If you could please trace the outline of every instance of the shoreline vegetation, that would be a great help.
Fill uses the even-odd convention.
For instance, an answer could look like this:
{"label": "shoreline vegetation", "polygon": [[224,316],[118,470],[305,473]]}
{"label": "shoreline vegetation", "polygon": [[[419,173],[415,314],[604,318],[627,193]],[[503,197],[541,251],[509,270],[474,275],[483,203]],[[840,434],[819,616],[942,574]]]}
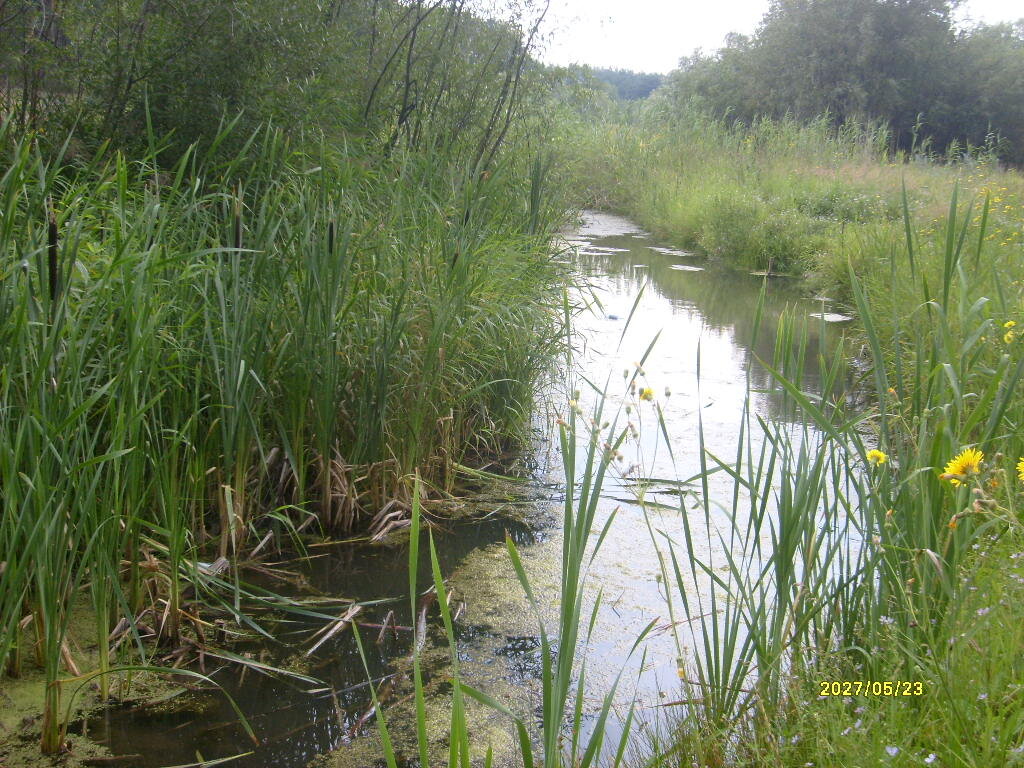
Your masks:
{"label": "shoreline vegetation", "polygon": [[[733,120],[689,98],[685,78],[670,78],[641,104],[613,103],[584,72],[541,67],[533,58],[547,2],[527,2],[503,18],[474,15],[461,0],[295,4],[279,15],[257,1],[169,6],[147,3],[4,16],[0,102],[0,459],[0,681],[40,677],[38,711],[0,735],[0,758],[28,760],[23,741],[38,738],[42,765],[100,757],[66,728],[85,697],[102,706],[166,675],[208,685],[196,662],[205,654],[253,672],[316,680],[232,653],[232,640],[271,634],[263,619],[296,616],[320,621],[324,637],[351,630],[363,652],[354,600],[287,601],[246,579],[267,555],[335,537],[378,539],[409,530],[410,615],[420,613],[418,563],[430,559],[435,605],[450,646],[449,765],[492,764],[466,723],[470,701],[511,718],[522,766],[1024,765],[1024,530],[1019,519],[1024,483],[1024,177],[1003,165],[1000,141],[938,153],[877,121],[810,115]],[[678,494],[687,539],[671,542],[650,523],[679,644],[681,696],[666,712],[665,740],[629,731],[638,713],[627,707],[617,744],[604,742],[614,689],[583,731],[583,675],[575,652],[594,627],[582,610],[588,560],[613,527],[592,538],[595,507],[619,446],[633,437],[621,414],[577,412],[576,398],[556,406],[566,485],[558,625],[539,628],[542,701],[535,720],[460,682],[458,640],[433,539],[419,549],[431,506],[450,498],[466,465],[485,465],[525,444],[538,386],[574,351],[565,270],[550,243],[575,208],[614,209],[683,248],[695,248],[752,272],[798,275],[857,317],[846,343],[820,356],[821,392],[804,391],[805,317],[782,323],[773,360],[756,361],[805,424],[797,433],[745,409],[734,457],[710,456],[700,434],[685,437],[705,471]],[[422,768],[431,760],[420,661],[424,627],[412,630],[412,700]],[[735,482],[726,530],[714,527],[707,473],[724,472]],[[657,414],[659,388],[637,365],[626,383]],[[396,768],[384,707],[370,683],[384,762]],[[693,536],[730,542],[706,563],[689,553]],[[507,552],[531,606],[537,602],[511,538]],[[882,683],[883,695],[856,695],[854,683]],[[999,42],[1014,56],[1019,35],[1007,29]]]}
{"label": "shoreline vegetation", "polygon": [[[780,426],[743,417],[770,448],[757,454],[751,437],[740,441],[734,461],[708,456],[706,466],[733,474],[739,503],[724,533],[679,508],[690,537],[723,537],[735,545],[707,563],[689,558],[684,541],[667,544],[662,574],[685,621],[698,624],[684,671],[684,703],[671,716],[673,738],[646,745],[645,765],[1013,765],[1024,762],[1019,646],[1022,532],[1019,510],[1024,485],[1021,393],[1024,231],[1024,180],[987,151],[950,159],[892,153],[885,127],[762,119],[751,125],[722,123],[698,111],[669,113],[656,97],[640,111],[627,108],[603,122],[576,127],[564,145],[590,204],[617,211],[681,248],[696,249],[744,269],[803,276],[809,293],[825,294],[855,315],[857,326],[840,348],[820,360],[822,392],[808,396],[790,371],[802,370],[801,317],[779,336],[773,360],[760,361],[808,425],[797,439]],[[856,694],[856,682],[883,681],[921,683],[921,696]],[[710,591],[691,588],[718,569]],[[852,376],[855,388],[832,387]]]}
{"label": "shoreline vegetation", "polygon": [[[68,717],[82,692],[102,703],[163,663],[176,680],[198,677],[194,662],[208,653],[245,671],[284,674],[231,653],[238,638],[267,636],[280,613],[316,620],[336,634],[360,608],[347,597],[290,602],[249,583],[269,555],[325,538],[383,538],[410,525],[413,474],[423,478],[423,504],[449,497],[459,465],[489,462],[527,438],[534,393],[561,348],[561,271],[545,247],[566,209],[539,142],[539,109],[549,89],[530,56],[546,6],[532,1],[485,18],[457,2],[298,3],[287,6],[246,2],[6,5],[0,16],[0,358],[0,482],[4,488],[0,537],[0,668],[12,679],[38,665],[45,675],[41,717],[22,724],[48,755],[64,753]],[[215,618],[232,627],[219,644],[210,636]]]}
{"label": "shoreline vegetation", "polygon": [[[150,615],[149,633],[133,621],[130,632],[174,647],[194,619],[187,606],[216,562],[233,564],[223,574],[230,604],[229,569],[298,540],[303,532],[379,538],[409,525],[412,474],[419,471],[435,499],[452,492],[458,465],[484,462],[524,440],[535,392],[561,342],[556,289],[563,278],[545,248],[552,226],[541,222],[541,191],[499,163],[483,181],[456,168],[446,173],[423,157],[394,158],[371,169],[355,155],[289,153],[279,136],[262,136],[261,154],[213,162],[187,155],[163,172],[149,159],[130,161],[117,152],[80,168],[42,159],[31,138],[13,139],[9,122],[0,131],[11,161],[1,186],[5,230],[0,247],[10,256],[0,299],[5,364],[0,385],[0,470],[4,487],[2,653],[6,670],[17,677],[36,636],[44,639],[50,687],[67,672],[66,632],[69,600],[82,588],[91,595],[100,672],[137,644],[109,642],[122,615]],[[234,164],[231,188],[202,185]],[[107,698],[109,679],[100,677],[101,698]],[[506,205],[519,201],[517,216]]]}

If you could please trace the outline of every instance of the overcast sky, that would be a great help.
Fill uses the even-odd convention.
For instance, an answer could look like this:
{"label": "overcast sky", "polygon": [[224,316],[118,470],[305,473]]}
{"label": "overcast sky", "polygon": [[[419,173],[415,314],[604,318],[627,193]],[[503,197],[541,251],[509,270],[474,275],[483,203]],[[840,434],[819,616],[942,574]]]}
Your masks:
{"label": "overcast sky", "polygon": [[[768,0],[553,0],[547,26],[548,46],[541,58],[552,64],[583,63],[598,66],[653,72],[666,72],[673,69],[681,56],[688,55],[699,47],[709,52],[721,47],[728,32],[752,33],[768,6]],[[958,13],[958,18],[991,23],[1015,20],[1024,16],[1024,5],[1018,0],[968,0]]]}

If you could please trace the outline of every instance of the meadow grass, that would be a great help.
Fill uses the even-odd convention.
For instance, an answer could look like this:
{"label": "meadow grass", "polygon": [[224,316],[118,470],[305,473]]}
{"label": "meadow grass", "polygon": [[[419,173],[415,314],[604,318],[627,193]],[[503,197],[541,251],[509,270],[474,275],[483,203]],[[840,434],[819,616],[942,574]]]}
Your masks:
{"label": "meadow grass", "polygon": [[[705,448],[703,421],[691,441],[703,471],[694,479],[680,480],[679,536],[672,538],[662,526],[666,507],[648,518],[679,646],[681,688],[657,728],[633,729],[634,705],[627,708],[615,748],[577,751],[584,673],[573,668],[585,617],[578,611],[590,552],[578,533],[623,441],[635,438],[604,411],[603,396],[589,418],[581,419],[574,399],[564,409],[561,443],[567,489],[558,646],[540,628],[545,662],[539,717],[531,729],[519,714],[458,682],[458,647],[446,615],[456,696],[467,694],[513,717],[520,736],[522,765],[533,766],[539,749],[545,765],[603,764],[660,766],[1013,765],[1024,752],[1024,707],[1020,699],[1020,597],[1024,576],[1024,529],[1018,516],[1024,477],[1019,421],[1023,414],[1019,389],[1024,360],[1005,340],[994,350],[985,335],[1008,330],[986,310],[982,275],[966,267],[972,259],[955,199],[950,207],[944,277],[933,281],[917,272],[918,290],[935,292],[919,309],[934,314],[929,333],[909,333],[913,312],[891,319],[897,339],[889,335],[856,274],[848,276],[862,325],[866,360],[853,366],[841,344],[815,360],[807,359],[807,318],[783,318],[772,359],[748,362],[768,372],[770,385],[787,404],[773,416],[760,415],[754,406],[762,376],[750,377],[734,453],[716,457]],[[485,749],[466,730],[458,701],[453,705],[451,766]],[[581,430],[589,455],[581,473],[575,465],[576,430]],[[619,534],[612,521],[603,531],[588,531],[592,548]],[[512,545],[508,548],[529,601],[535,600]],[[731,488],[714,491],[707,479],[715,472],[731,478]],[[801,376],[806,367],[817,368],[819,383],[812,392]],[[581,681],[566,687],[555,662]],[[590,732],[591,744],[604,739],[604,719]],[[982,460],[958,459],[966,448],[981,451]],[[655,398],[656,382],[646,382],[639,396]],[[435,587],[443,596],[444,582],[435,567]]]}
{"label": "meadow grass", "polygon": [[[906,250],[903,208],[906,191],[913,237],[926,255],[922,267],[929,268],[927,254],[944,252],[943,229],[953,188],[958,186],[961,209],[977,226],[988,198],[986,263],[1002,262],[1004,266],[1024,253],[1024,180],[1018,172],[1002,169],[992,157],[983,153],[946,158],[890,153],[888,131],[881,125],[834,127],[825,119],[809,123],[766,119],[752,125],[726,124],[695,111],[679,115],[662,115],[654,105],[640,116],[621,116],[567,128],[559,157],[575,171],[582,205],[606,208],[630,215],[647,228],[683,247],[699,249],[751,269],[806,275],[832,298],[853,303],[847,265],[866,281],[887,280],[891,250]],[[901,280],[895,299],[906,300]]]}
{"label": "meadow grass", "polygon": [[[227,608],[241,626],[257,627],[243,616],[241,569],[247,559],[313,523],[324,532],[383,534],[409,524],[412,473],[420,471],[431,494],[451,484],[449,467],[507,449],[525,436],[535,387],[561,343],[557,288],[561,278],[545,247],[560,212],[542,174],[528,159],[501,161],[485,176],[425,153],[374,159],[353,146],[300,152],[271,130],[245,140],[239,156],[216,155],[219,138],[205,155],[189,150],[171,167],[159,166],[158,142],[139,160],[104,150],[87,162],[42,155],[35,139],[0,124],[0,255],[0,479],[4,489],[0,544],[0,664],[17,676],[31,646],[47,674],[43,752],[61,749],[60,680],[78,676],[67,642],[70,606],[81,589],[91,594],[102,699],[109,695],[108,670],[144,664],[149,652],[141,636],[165,645],[198,628],[184,601]],[[118,619],[126,619],[133,641],[114,643]],[[227,580],[219,580],[218,555],[230,566]]]}

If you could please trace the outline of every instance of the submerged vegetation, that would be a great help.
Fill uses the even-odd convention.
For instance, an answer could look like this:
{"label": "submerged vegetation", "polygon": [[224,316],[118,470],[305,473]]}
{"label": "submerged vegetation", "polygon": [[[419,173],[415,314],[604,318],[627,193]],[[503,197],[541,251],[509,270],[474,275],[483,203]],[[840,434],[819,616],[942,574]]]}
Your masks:
{"label": "submerged vegetation", "polygon": [[[75,696],[93,684],[101,704],[117,694],[112,679],[157,670],[157,655],[184,676],[208,680],[189,663],[204,654],[262,672],[282,671],[208,641],[208,636],[270,635],[251,608],[321,621],[316,646],[350,627],[361,654],[357,604],[345,597],[292,603],[246,581],[264,556],[335,534],[377,541],[408,528],[413,712],[422,768],[432,761],[421,663],[428,608],[435,600],[450,653],[448,764],[493,760],[465,717],[471,700],[510,718],[523,766],[658,765],[1005,765],[1024,760],[1024,704],[1020,699],[1024,374],[1024,180],[1000,163],[1019,149],[1012,131],[977,141],[978,121],[907,144],[907,125],[867,103],[729,104],[708,103],[707,83],[770,56],[807,21],[778,5],[757,38],[709,60],[691,60],[643,102],[616,106],[573,73],[543,68],[531,57],[547,4],[525,3],[498,19],[457,0],[293,3],[279,13],[262,3],[82,3],[0,4],[0,358],[0,667],[12,679],[34,664],[44,671],[41,747],[49,755],[63,751]],[[581,413],[578,395],[557,407],[565,486],[557,624],[551,625],[510,537],[507,553],[538,621],[540,708],[528,715],[461,681],[458,620],[434,546],[419,551],[428,505],[455,490],[456,476],[526,443],[538,386],[575,344],[564,269],[551,242],[572,208],[589,205],[623,212],[676,244],[773,279],[802,278],[858,319],[843,343],[812,358],[805,317],[781,321],[772,359],[750,359],[734,452],[714,456],[703,429],[664,449],[696,455],[700,474],[673,481],[674,505],[653,501],[637,483],[678,648],[681,690],[661,731],[631,731],[639,704],[617,708],[614,684],[589,713],[579,650],[593,635],[601,595],[588,613],[587,573],[598,546],[618,534],[613,517],[598,531],[595,513],[622,446],[638,437],[628,410]],[[625,375],[632,407],[652,411],[667,442],[657,381],[646,381],[641,361]],[[996,36],[1008,62],[1020,56],[1019,31],[986,29],[945,44],[960,50]],[[369,681],[384,761],[395,768],[386,707]],[[754,398],[766,380],[789,418],[757,412]],[[914,9],[949,32],[947,4],[908,3]],[[434,593],[421,602],[418,564],[429,556]],[[605,75],[645,91],[654,79]],[[712,492],[713,474],[731,479],[727,493]],[[679,538],[661,528],[666,514],[683,527]]]}

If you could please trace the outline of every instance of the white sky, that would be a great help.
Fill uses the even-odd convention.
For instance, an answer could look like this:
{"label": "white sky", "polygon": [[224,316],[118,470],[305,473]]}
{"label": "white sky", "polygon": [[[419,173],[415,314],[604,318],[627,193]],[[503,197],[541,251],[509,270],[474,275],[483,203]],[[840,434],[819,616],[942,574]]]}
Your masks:
{"label": "white sky", "polygon": [[[547,47],[540,57],[551,64],[578,63],[651,72],[667,72],[674,68],[681,56],[688,55],[699,47],[709,52],[722,46],[725,36],[730,32],[752,33],[768,6],[768,0],[552,0],[552,6],[545,24],[548,37]],[[966,0],[957,15],[962,20],[992,23],[1015,20],[1024,17],[1024,7],[1019,0]]]}

